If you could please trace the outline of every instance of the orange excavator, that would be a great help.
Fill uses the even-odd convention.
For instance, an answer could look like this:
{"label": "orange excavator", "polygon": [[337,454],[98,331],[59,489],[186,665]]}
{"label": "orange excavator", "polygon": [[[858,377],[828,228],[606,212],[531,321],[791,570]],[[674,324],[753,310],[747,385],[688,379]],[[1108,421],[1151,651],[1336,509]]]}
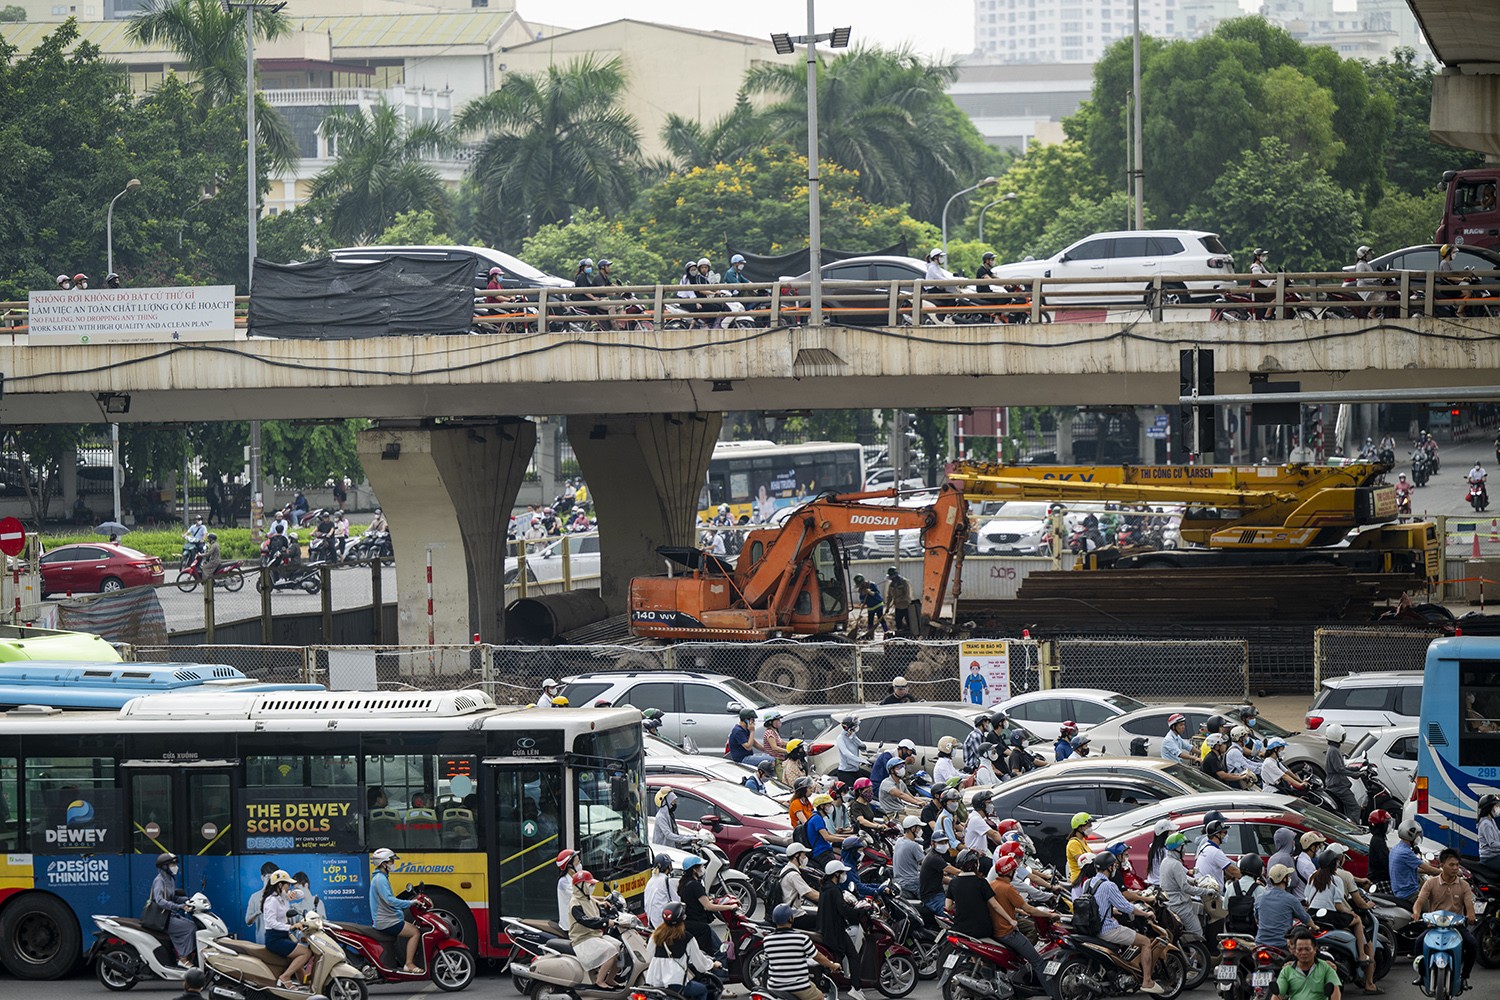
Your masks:
{"label": "orange excavator", "polygon": [[748,532],[734,561],[690,547],[658,547],[658,554],[688,571],[680,575],[633,578],[630,587],[631,631],[638,636],[672,639],[759,641],[778,637],[826,634],[847,626],[852,601],[840,535],[873,531],[919,530],[924,555],[921,607],[928,616],[940,611],[952,577],[954,598],[958,596],[957,572],[970,526],[963,491],[945,484],[930,505],[897,507],[898,491],[822,495],[796,509],[782,525]]}

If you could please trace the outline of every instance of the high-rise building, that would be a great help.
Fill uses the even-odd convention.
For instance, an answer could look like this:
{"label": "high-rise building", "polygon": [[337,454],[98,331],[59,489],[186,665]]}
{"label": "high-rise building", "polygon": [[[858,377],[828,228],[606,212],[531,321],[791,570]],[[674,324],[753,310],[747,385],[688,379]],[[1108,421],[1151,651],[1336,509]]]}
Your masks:
{"label": "high-rise building", "polygon": [[[975,0],[976,61],[988,63],[1096,63],[1111,43],[1133,32],[1134,0]],[[1179,37],[1178,16],[1179,0],[1140,0],[1141,33],[1159,37]]]}

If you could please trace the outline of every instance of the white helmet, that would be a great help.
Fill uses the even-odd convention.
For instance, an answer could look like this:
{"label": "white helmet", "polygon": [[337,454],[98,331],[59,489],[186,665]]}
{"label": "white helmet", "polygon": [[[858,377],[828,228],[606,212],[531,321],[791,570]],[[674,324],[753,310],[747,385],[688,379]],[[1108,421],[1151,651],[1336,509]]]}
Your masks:
{"label": "white helmet", "polygon": [[1372,248],[1366,245],[1362,245],[1357,249],[1356,258],[1359,260],[1367,259],[1372,253]]}
{"label": "white helmet", "polygon": [[398,859],[399,857],[394,851],[388,848],[381,848],[372,852],[371,857],[371,864],[378,866]]}
{"label": "white helmet", "polygon": [[543,681],[541,686],[543,690],[555,689],[560,686],[557,680],[549,677]]}
{"label": "white helmet", "polygon": [[1341,744],[1345,739],[1346,734],[1344,727],[1339,724],[1335,723],[1328,726],[1325,732],[1326,741],[1332,744]]}
{"label": "white helmet", "polygon": [[711,266],[711,261],[706,257],[698,259],[697,264],[700,267],[707,267]]}
{"label": "white helmet", "polygon": [[1241,725],[1237,725],[1231,731],[1231,740],[1235,742],[1249,738],[1250,734],[1248,727]]}
{"label": "white helmet", "polygon": [[942,248],[938,247],[932,249],[927,256],[927,260],[931,261],[938,258],[947,257],[945,252]]}

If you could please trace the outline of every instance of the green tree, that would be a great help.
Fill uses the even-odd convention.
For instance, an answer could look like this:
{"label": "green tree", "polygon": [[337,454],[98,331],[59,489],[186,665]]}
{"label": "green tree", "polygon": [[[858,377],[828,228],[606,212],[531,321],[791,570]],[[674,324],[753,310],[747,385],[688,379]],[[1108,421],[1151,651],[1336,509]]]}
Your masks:
{"label": "green tree", "polygon": [[[1383,199],[1367,213],[1361,242],[1376,248],[1377,255],[1395,249],[1416,244],[1428,243],[1432,240],[1436,223],[1442,214],[1444,206],[1444,194],[1435,188],[1416,194],[1395,190],[1388,191]],[[1353,247],[1346,251],[1351,262]]]}
{"label": "green tree", "polygon": [[287,479],[294,485],[310,485],[347,475],[357,482],[363,478],[363,470],[357,454],[357,432],[370,424],[361,418],[323,423],[301,423],[286,421],[268,421],[262,424],[263,463],[267,476]]}
{"label": "green tree", "polygon": [[18,5],[11,4],[0,9],[0,22],[12,23],[17,22],[24,22],[28,19],[26,9]]}
{"label": "green tree", "polygon": [[[203,110],[244,101],[246,60],[244,10],[229,10],[218,0],[151,0],[126,24],[126,37],[145,46],[166,46],[181,56]],[[298,158],[296,140],[284,118],[258,92],[256,96],[256,120],[259,143],[265,146],[273,165],[288,166]],[[290,31],[291,21],[285,14],[269,8],[252,13],[256,39],[272,40]]]}
{"label": "green tree", "polygon": [[444,232],[435,213],[429,210],[415,210],[398,213],[390,225],[372,241],[374,245],[399,246],[452,245],[459,242]]}
{"label": "green tree", "polygon": [[[957,76],[957,64],[930,61],[905,48],[894,50],[859,47],[817,66],[819,155],[857,173],[859,194],[872,204],[909,204],[915,218],[936,223],[947,198],[998,168],[998,157],[945,91]],[[782,98],[763,112],[770,133],[806,148],[807,80],[804,64],[758,64],[745,75],[749,92]]]}
{"label": "green tree", "polygon": [[[1049,257],[1080,239],[1098,232],[1132,228],[1133,203],[1124,191],[1115,191],[1099,199],[1086,199],[1075,195],[1059,209],[1033,244],[1028,247],[1026,253],[1033,257]],[[1152,212],[1146,211],[1144,220],[1148,228],[1153,224]]]}
{"label": "green tree", "polygon": [[324,222],[319,217],[315,206],[304,205],[262,220],[259,225],[257,252],[262,258],[281,263],[299,262],[315,258],[337,245],[330,235]]}
{"label": "green tree", "polygon": [[[1285,141],[1267,136],[1253,149],[1236,158],[1186,215],[1186,224],[1220,232],[1239,260],[1248,262],[1250,249],[1258,245],[1270,250],[1272,266],[1291,271],[1333,271],[1347,261],[1358,236],[1360,213],[1356,198],[1304,158],[1292,157]],[[1288,211],[1286,206],[1297,206],[1296,211]]]}
{"label": "green tree", "polygon": [[516,242],[546,225],[565,221],[578,208],[598,208],[611,213],[627,208],[635,191],[635,162],[639,153],[639,129],[633,117],[618,107],[626,76],[618,58],[603,63],[589,57],[562,66],[552,65],[543,73],[508,75],[499,88],[465,105],[456,122],[460,131],[482,135],[471,174],[483,193],[481,224],[493,233],[496,242]]}
{"label": "green tree", "polygon": [[679,170],[711,166],[717,163],[731,163],[760,146],[767,135],[767,129],[763,118],[750,102],[747,93],[742,89],[732,110],[706,126],[695,120],[687,119],[675,113],[669,114],[661,130],[661,138],[671,156],[671,166]]}
{"label": "green tree", "polygon": [[1049,225],[1077,199],[1085,203],[1097,203],[1108,197],[1112,189],[1094,168],[1081,140],[1070,139],[1062,143],[1047,145],[1034,144],[1022,155],[1014,160],[994,185],[986,185],[971,200],[972,211],[960,227],[950,227],[950,237],[956,232],[977,232],[977,214],[982,205],[1013,193],[1017,198],[1004,201],[989,210],[985,218],[985,241],[1003,261],[1018,260],[1038,244]]}
{"label": "green tree", "polygon": [[[1432,63],[1417,65],[1415,51],[1409,48],[1397,48],[1390,59],[1362,64],[1372,89],[1387,96],[1392,102],[1392,126],[1384,150],[1385,173],[1395,190],[1415,195],[1433,191],[1445,170],[1456,170],[1477,167],[1483,165],[1483,155],[1475,151],[1457,149],[1435,141],[1430,136],[1428,124],[1431,107],[1432,81],[1436,71]],[[1436,215],[1430,220],[1429,233],[1419,243],[1429,239],[1438,219]]]}
{"label": "green tree", "polygon": [[1333,116],[1336,109],[1331,92],[1292,66],[1282,65],[1267,71],[1261,81],[1266,108],[1267,133],[1278,136],[1286,143],[1292,156],[1307,158],[1309,163],[1324,171],[1332,170],[1344,151],[1344,143],[1334,135]]}
{"label": "green tree", "polygon": [[39,525],[47,520],[52,500],[60,493],[60,480],[63,457],[72,456],[86,428],[80,425],[43,425],[6,428],[0,435],[5,454],[20,458],[21,481],[31,512],[33,523]]}
{"label": "green tree", "polygon": [[447,224],[448,214],[446,193],[437,172],[423,157],[453,147],[445,127],[430,123],[413,125],[383,99],[367,113],[361,110],[333,110],[323,119],[322,131],[338,152],[334,163],[314,177],[311,197],[318,202],[334,240],[348,244],[363,243],[388,228],[400,212],[427,210],[435,215],[439,224]]}
{"label": "green tree", "polygon": [[523,243],[521,257],[533,266],[553,274],[568,275],[575,273],[577,261],[584,257],[611,259],[613,277],[624,284],[651,284],[661,281],[674,280],[666,261],[657,253],[647,248],[638,232],[621,220],[607,218],[599,210],[589,209],[575,214],[570,222],[543,227]]}

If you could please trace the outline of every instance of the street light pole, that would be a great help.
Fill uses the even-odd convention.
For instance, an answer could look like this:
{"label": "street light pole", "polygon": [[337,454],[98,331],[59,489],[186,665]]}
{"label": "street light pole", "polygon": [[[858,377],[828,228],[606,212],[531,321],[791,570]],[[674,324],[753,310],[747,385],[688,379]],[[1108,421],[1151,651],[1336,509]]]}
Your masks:
{"label": "street light pole", "polygon": [[107,208],[106,229],[107,274],[114,274],[112,250],[112,219],[115,203],[123,196],[139,189],[142,183],[136,178],[131,178],[123,190],[114,196],[110,201]]}
{"label": "street light pole", "polygon": [[1005,195],[988,203],[981,208],[978,219],[978,239],[981,244],[984,240],[983,229],[985,216],[989,209],[1004,202],[1015,200],[1018,197],[1016,192],[1010,192]]}
{"label": "street light pole", "polygon": [[942,248],[945,254],[948,243],[948,232],[946,218],[949,207],[958,198],[970,193],[987,184],[993,183],[998,179],[992,175],[977,183],[961,190],[949,197],[945,203],[942,213],[941,225],[942,233]]}
{"label": "street light pole", "polygon": [[815,31],[815,0],[807,0],[807,35],[791,36],[785,33],[773,33],[771,37],[776,52],[781,55],[794,54],[796,44],[806,43],[807,95],[808,117],[807,123],[808,143],[810,306],[809,326],[822,326],[821,228],[820,177],[818,143],[817,80],[817,59],[815,45],[825,40],[835,48],[847,47],[851,33],[849,27],[837,28],[828,34],[818,35]]}
{"label": "street light pole", "polygon": [[1134,28],[1133,35],[1133,73],[1132,82],[1133,104],[1133,167],[1134,230],[1144,229],[1143,195],[1142,124],[1141,52],[1140,11],[1140,0],[1134,0],[1133,7]]}

